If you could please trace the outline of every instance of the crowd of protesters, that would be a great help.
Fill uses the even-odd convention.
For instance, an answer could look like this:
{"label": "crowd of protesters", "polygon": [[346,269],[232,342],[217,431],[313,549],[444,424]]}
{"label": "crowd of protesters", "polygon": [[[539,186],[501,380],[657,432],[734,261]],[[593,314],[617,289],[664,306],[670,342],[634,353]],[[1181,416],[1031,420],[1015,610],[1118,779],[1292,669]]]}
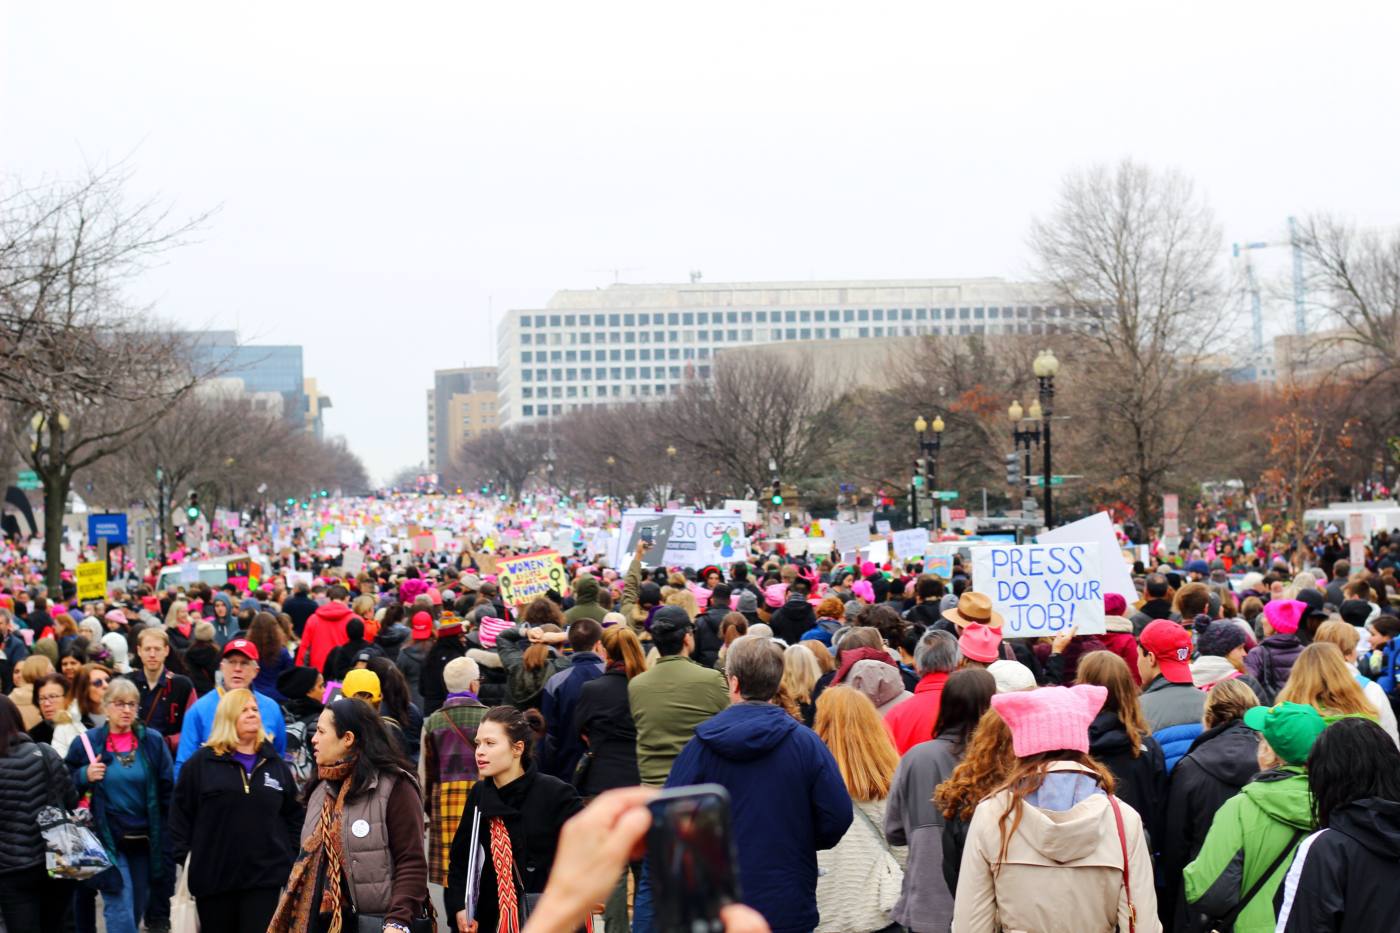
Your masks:
{"label": "crowd of protesters", "polygon": [[[599,921],[607,932],[660,930],[652,869],[639,850],[649,796],[659,788],[718,783],[729,792],[741,904],[724,913],[725,929],[787,931],[1206,930],[1384,930],[1400,915],[1400,761],[1397,739],[1400,542],[1377,536],[1367,566],[1350,567],[1319,537],[1311,558],[1221,547],[1204,557],[1135,566],[1136,597],[1105,596],[1106,632],[1015,640],[960,560],[947,580],[909,565],[795,559],[759,550],[728,567],[645,567],[643,544],[618,568],[570,559],[567,590],[510,606],[490,571],[467,552],[370,561],[355,574],[310,556],[311,582],[274,564],[255,588],[133,581],[87,603],[16,572],[0,588],[0,914],[9,930],[96,930],[98,911],[110,933],[166,930],[178,878],[193,899],[204,932],[384,929],[415,933],[427,923],[462,932],[573,930]],[[36,810],[86,808],[112,868],[80,884],[48,876]]]}

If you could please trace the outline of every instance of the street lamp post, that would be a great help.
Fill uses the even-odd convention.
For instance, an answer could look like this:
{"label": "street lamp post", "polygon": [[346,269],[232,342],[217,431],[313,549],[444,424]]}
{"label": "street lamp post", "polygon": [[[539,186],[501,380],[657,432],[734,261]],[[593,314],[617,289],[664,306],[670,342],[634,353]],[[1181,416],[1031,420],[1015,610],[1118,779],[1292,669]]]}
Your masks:
{"label": "street lamp post", "polygon": [[1059,361],[1049,349],[1041,351],[1034,362],[1033,369],[1038,381],[1038,401],[1042,416],[1041,422],[1043,434],[1043,477],[1045,524],[1047,528],[1053,528],[1052,473],[1052,457],[1051,428],[1054,391],[1054,379],[1059,369]]}
{"label": "street lamp post", "polygon": [[[929,495],[934,497],[937,480],[938,457],[941,446],[941,436],[946,426],[941,416],[936,415],[931,424],[921,416],[916,419],[914,428],[919,437],[918,443],[920,456],[916,462],[918,472]],[[935,500],[930,500],[936,503],[931,506],[930,527],[937,532],[939,525],[939,510]],[[915,483],[913,516],[915,525],[918,525],[917,490],[919,484]]]}
{"label": "street lamp post", "polygon": [[608,521],[612,521],[614,478],[614,468],[616,464],[616,458],[610,454],[606,459],[608,470]]}
{"label": "street lamp post", "polygon": [[[1023,501],[1032,499],[1030,474],[1033,448],[1041,442],[1042,437],[1039,424],[1040,406],[1038,401],[1033,401],[1029,412],[1024,410],[1019,402],[1014,399],[1007,412],[1013,426],[1013,443],[1018,452],[1023,451],[1024,463],[1022,475],[1023,483]],[[1033,427],[1022,427],[1023,421],[1028,420],[1032,423]]]}

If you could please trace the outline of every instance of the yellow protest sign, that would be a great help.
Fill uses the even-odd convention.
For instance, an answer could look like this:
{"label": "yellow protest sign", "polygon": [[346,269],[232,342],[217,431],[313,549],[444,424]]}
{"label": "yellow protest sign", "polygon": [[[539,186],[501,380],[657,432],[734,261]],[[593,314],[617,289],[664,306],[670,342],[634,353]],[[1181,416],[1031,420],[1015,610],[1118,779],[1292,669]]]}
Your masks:
{"label": "yellow protest sign", "polygon": [[105,562],[98,561],[79,564],[76,569],[77,598],[81,601],[102,599],[106,597],[107,569]]}
{"label": "yellow protest sign", "polygon": [[498,583],[502,597],[508,603],[518,607],[525,606],[551,589],[562,595],[568,595],[567,575],[560,554],[553,550],[544,550],[525,555],[498,560]]}

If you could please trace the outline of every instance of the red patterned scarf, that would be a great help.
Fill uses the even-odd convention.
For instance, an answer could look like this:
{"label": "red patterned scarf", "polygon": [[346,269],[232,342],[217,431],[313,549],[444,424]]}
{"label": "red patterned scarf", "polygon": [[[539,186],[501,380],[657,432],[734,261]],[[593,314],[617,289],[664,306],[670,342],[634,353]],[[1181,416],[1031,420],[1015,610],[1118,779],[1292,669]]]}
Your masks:
{"label": "red patterned scarf", "polygon": [[[315,829],[305,840],[289,878],[288,883],[269,928],[269,933],[307,933],[312,927],[313,914],[331,914],[329,933],[341,933],[343,918],[341,901],[342,885],[343,840],[341,832],[344,806],[351,782],[349,778],[357,759],[353,757],[335,764],[318,767],[318,776],[323,781],[340,783],[338,789],[327,787]],[[323,858],[326,865],[324,889],[319,905],[312,905],[317,878]]]}

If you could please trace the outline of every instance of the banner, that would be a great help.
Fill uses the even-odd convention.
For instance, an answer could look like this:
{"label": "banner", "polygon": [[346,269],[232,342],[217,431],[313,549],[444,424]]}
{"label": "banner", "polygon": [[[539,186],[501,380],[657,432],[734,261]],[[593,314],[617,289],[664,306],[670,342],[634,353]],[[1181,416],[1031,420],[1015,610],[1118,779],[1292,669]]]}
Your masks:
{"label": "banner", "polygon": [[503,600],[516,607],[522,607],[542,596],[551,588],[561,595],[568,595],[568,580],[561,556],[554,550],[546,550],[497,561],[497,581]]}
{"label": "banner", "polygon": [[729,510],[665,510],[631,509],[623,513],[610,561],[615,567],[626,569],[644,528],[650,528],[655,542],[643,555],[643,562],[649,566],[688,567],[696,569],[710,565],[725,565],[742,559],[746,556],[749,545],[741,515]]}
{"label": "banner", "polygon": [[1048,636],[1077,625],[1079,634],[1098,634],[1106,631],[1099,551],[1094,542],[1058,545],[996,545],[972,548],[974,590],[991,598],[994,609],[1004,617],[1003,636],[1007,638]]}
{"label": "banner", "polygon": [[78,564],[75,571],[77,590],[77,597],[80,601],[91,600],[99,600],[106,597],[107,567],[105,563],[101,561]]}

